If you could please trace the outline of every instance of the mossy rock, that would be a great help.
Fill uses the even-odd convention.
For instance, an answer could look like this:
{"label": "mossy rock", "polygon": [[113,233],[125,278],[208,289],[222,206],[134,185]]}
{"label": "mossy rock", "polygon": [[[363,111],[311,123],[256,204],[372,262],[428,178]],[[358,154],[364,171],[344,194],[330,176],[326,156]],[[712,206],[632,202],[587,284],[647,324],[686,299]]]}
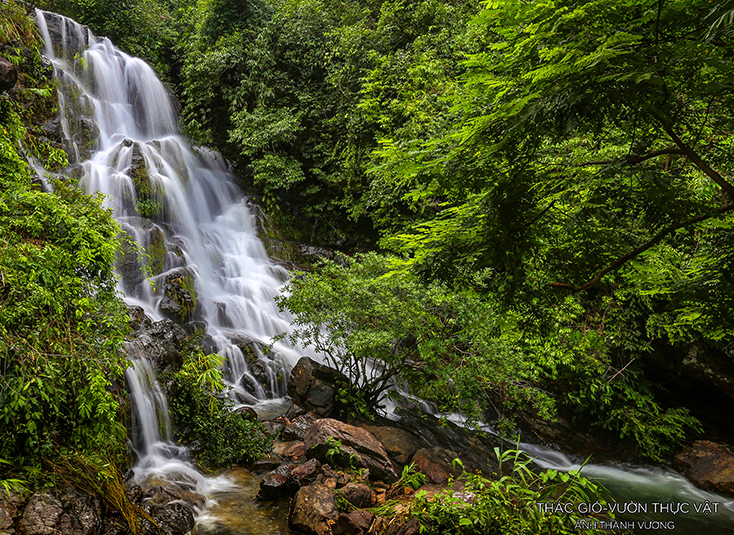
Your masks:
{"label": "mossy rock", "polygon": [[166,277],[166,282],[163,290],[164,296],[159,305],[160,310],[173,319],[183,322],[195,320],[201,315],[201,311],[197,301],[197,293],[195,289],[195,281],[193,273],[186,269],[180,269],[173,272]]}

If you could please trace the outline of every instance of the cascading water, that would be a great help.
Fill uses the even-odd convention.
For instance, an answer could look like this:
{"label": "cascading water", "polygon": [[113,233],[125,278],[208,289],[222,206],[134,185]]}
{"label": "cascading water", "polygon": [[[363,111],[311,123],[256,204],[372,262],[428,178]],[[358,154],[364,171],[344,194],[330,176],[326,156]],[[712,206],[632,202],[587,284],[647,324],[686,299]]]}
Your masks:
{"label": "cascading water", "polygon": [[[120,288],[129,304],[140,306],[156,321],[166,315],[205,328],[214,350],[226,358],[227,379],[237,400],[254,406],[284,396],[288,372],[301,353],[277,342],[266,355],[262,349],[289,327],[289,318],[280,312],[274,300],[288,273],[270,261],[256,231],[258,224],[221,155],[204,148],[193,149],[178,131],[176,110],[170,96],[147,63],[117,50],[108,39],[96,39],[87,28],[61,15],[38,11],[38,25],[46,44],[45,55],[52,61],[59,84],[60,121],[72,163],[71,173],[79,177],[79,185],[89,193],[101,192],[122,229],[124,246],[119,264]],[[142,359],[126,372],[135,410],[139,461],[136,467],[136,477],[166,470],[191,473],[182,450],[171,443],[166,404],[155,382],[153,368]],[[180,461],[176,469],[166,465]]]}

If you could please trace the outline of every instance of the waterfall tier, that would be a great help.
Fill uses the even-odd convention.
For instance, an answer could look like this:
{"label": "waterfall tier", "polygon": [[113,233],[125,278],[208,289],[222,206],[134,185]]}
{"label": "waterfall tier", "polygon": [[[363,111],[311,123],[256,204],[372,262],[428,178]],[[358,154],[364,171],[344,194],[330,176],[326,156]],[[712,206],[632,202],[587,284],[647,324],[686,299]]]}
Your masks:
{"label": "waterfall tier", "polygon": [[[119,287],[129,305],[141,306],[156,321],[166,316],[205,329],[211,348],[226,358],[225,376],[237,400],[254,406],[284,396],[288,373],[300,354],[293,349],[277,342],[266,353],[263,348],[272,344],[273,337],[289,329],[290,318],[279,310],[274,301],[288,273],[269,259],[257,233],[257,220],[223,157],[215,151],[193,146],[178,132],[176,104],[148,64],[117,49],[108,39],[94,37],[87,28],[61,15],[38,11],[38,25],[45,42],[45,55],[52,61],[58,82],[60,120],[72,164],[67,172],[79,178],[79,186],[89,193],[104,193],[105,202],[122,228],[123,248],[118,264]],[[136,469],[144,472],[158,469],[174,458],[186,465],[184,454],[171,443],[165,400],[155,383],[155,375],[148,362],[139,359],[127,373],[139,434],[135,441],[140,458]]]}

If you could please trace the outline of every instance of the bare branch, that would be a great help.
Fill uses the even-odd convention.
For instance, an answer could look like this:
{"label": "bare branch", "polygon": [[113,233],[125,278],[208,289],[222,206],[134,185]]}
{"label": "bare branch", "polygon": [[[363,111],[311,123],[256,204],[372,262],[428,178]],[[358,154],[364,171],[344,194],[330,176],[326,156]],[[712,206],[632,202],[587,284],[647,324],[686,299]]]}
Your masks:
{"label": "bare branch", "polygon": [[591,288],[600,282],[602,278],[611,272],[619,269],[627,262],[660,242],[665,237],[679,229],[734,210],[734,204],[730,204],[705,214],[700,215],[664,228],[651,239],[645,243],[619,258],[607,267],[602,270],[589,281],[584,284],[579,286],[575,286],[565,283],[550,283],[550,286],[561,289],[566,289],[576,293]]}
{"label": "bare branch", "polygon": [[572,167],[582,167],[596,165],[606,165],[614,163],[623,162],[632,165],[634,165],[653,158],[663,155],[679,154],[684,155],[685,153],[682,149],[674,147],[669,147],[669,148],[652,151],[646,154],[638,156],[629,156],[622,159],[614,159],[594,161],[589,161],[573,164]]}
{"label": "bare branch", "polygon": [[686,156],[702,171],[721,187],[730,199],[734,201],[734,186],[730,183],[715,170],[706,163],[690,146],[686,145],[673,129],[671,124],[657,111],[653,109],[652,114],[658,121],[666,132]]}

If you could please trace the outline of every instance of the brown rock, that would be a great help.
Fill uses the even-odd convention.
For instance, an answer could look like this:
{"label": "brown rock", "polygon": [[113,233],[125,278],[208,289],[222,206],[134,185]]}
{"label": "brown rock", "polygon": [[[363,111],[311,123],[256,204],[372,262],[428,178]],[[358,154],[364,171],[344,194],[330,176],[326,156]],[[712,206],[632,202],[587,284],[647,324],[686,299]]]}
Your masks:
{"label": "brown rock", "polygon": [[288,383],[287,392],[295,404],[322,417],[327,417],[337,414],[340,409],[336,401],[335,396],[337,389],[349,382],[347,377],[333,369],[323,365],[307,357],[302,357],[291,371],[291,376]]}
{"label": "brown rock", "polygon": [[308,428],[318,419],[309,413],[297,417],[289,422],[281,432],[281,436],[283,440],[292,440],[303,441],[307,427]]}
{"label": "brown rock", "polygon": [[316,459],[311,459],[302,465],[293,469],[291,473],[291,477],[298,481],[301,486],[305,486],[315,481],[321,469],[321,463]]}
{"label": "brown rock", "polygon": [[285,456],[294,460],[300,459],[305,456],[306,452],[305,444],[302,442],[297,442],[294,444],[284,452]]}
{"label": "brown rock", "polygon": [[264,476],[260,483],[260,489],[258,494],[258,498],[268,500],[275,499],[285,495],[292,495],[299,487],[298,483],[291,478],[291,469],[286,464],[282,464],[277,468]]}
{"label": "brown rock", "polygon": [[381,442],[385,449],[395,461],[403,465],[407,464],[412,455],[419,449],[428,445],[424,441],[407,431],[393,427],[364,426],[364,428],[371,433]]}
{"label": "brown rock", "polygon": [[338,514],[334,491],[322,485],[310,485],[299,490],[294,499],[289,519],[289,528],[293,531],[307,535],[331,535],[331,524],[336,521]]}
{"label": "brown rock", "polygon": [[458,457],[454,452],[438,447],[432,448],[423,448],[415,452],[412,458],[412,462],[415,463],[415,468],[426,476],[428,482],[437,483],[444,483],[448,480],[450,476],[457,476],[461,474],[461,470],[453,467],[453,460]]}
{"label": "brown rock", "polygon": [[727,446],[708,441],[695,441],[693,445],[677,455],[674,462],[674,466],[697,486],[706,490],[722,492],[734,496],[734,456]]}
{"label": "brown rock", "polygon": [[420,531],[420,523],[417,518],[413,518],[404,524],[394,524],[388,527],[384,535],[419,535]]}
{"label": "brown rock", "polygon": [[15,85],[18,78],[18,73],[16,67],[11,62],[0,56],[0,93],[12,89]]}
{"label": "brown rock", "polygon": [[358,459],[358,465],[368,469],[373,477],[393,482],[399,478],[385,449],[382,445],[372,434],[365,430],[333,419],[324,418],[319,420],[307,429],[304,440],[309,458],[317,458],[324,463],[342,462],[346,463],[350,460],[340,459],[333,455],[327,456],[334,448],[327,443],[327,439],[331,437],[341,443],[341,448],[347,457],[354,454]]}
{"label": "brown rock", "polygon": [[19,523],[19,528],[24,535],[60,535],[72,532],[71,519],[64,511],[61,502],[55,497],[49,494],[41,494],[40,493],[32,496],[25,508],[21,519]]}
{"label": "brown rock", "polygon": [[372,490],[365,484],[350,482],[343,486],[340,490],[343,497],[353,505],[358,508],[365,508],[370,507],[376,503],[376,497]]}
{"label": "brown rock", "polygon": [[334,535],[363,535],[367,534],[375,518],[375,514],[367,511],[354,511],[348,514],[341,514],[332,529]]}

